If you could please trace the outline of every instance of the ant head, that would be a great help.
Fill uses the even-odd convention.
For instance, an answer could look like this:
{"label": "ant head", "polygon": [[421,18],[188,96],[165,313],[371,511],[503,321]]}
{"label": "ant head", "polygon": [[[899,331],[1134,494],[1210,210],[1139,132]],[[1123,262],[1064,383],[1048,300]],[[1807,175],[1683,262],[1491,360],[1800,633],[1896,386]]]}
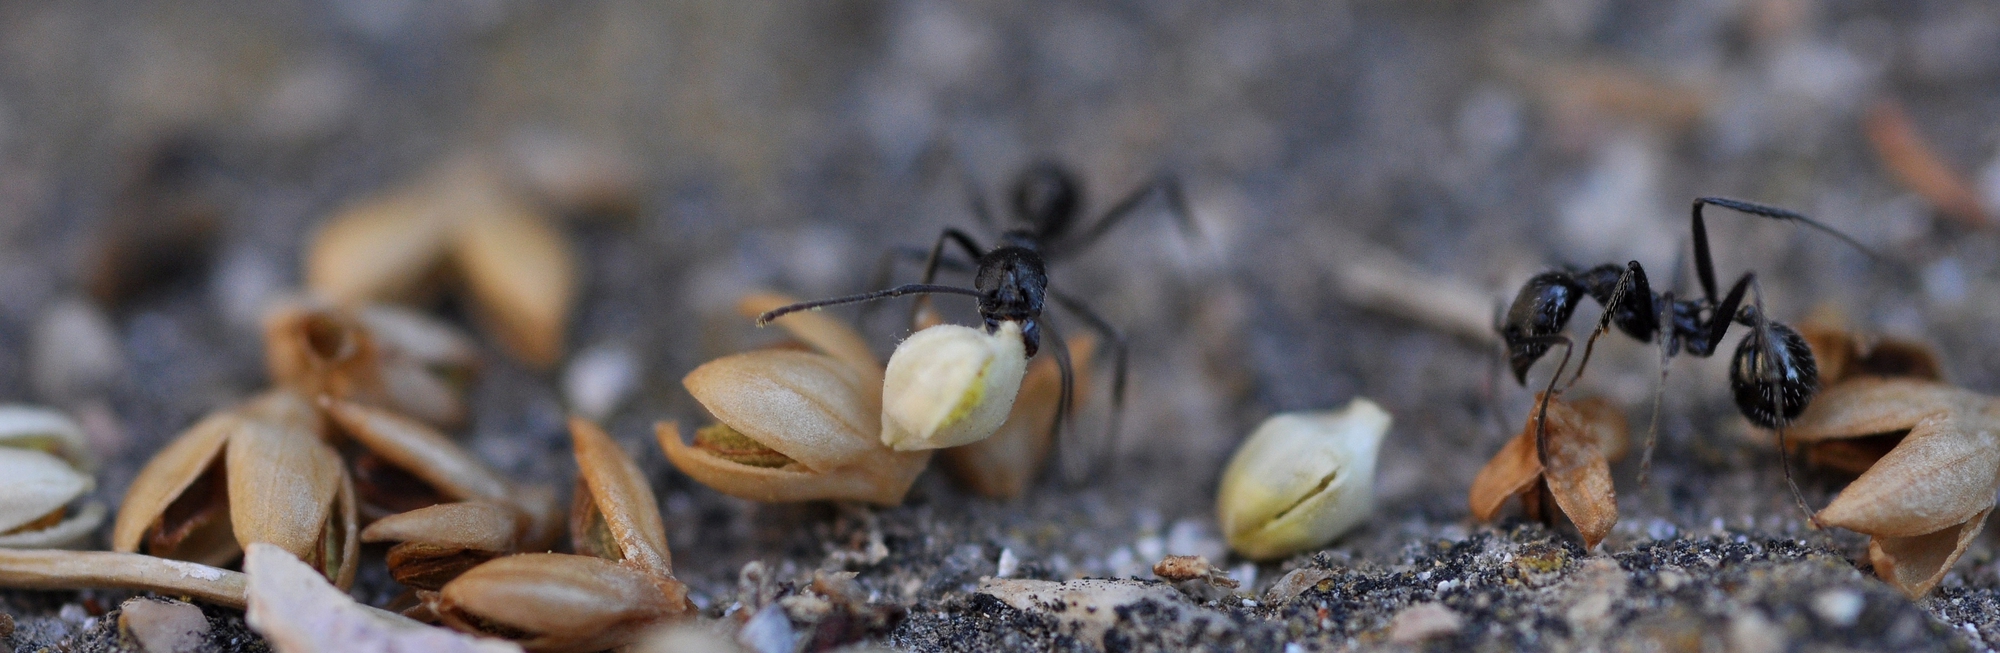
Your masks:
{"label": "ant head", "polygon": [[993,250],[981,258],[974,280],[974,287],[979,293],[979,311],[990,332],[1002,321],[1022,322],[1024,343],[1030,357],[1037,348],[1039,331],[1035,323],[1043,311],[1048,282],[1046,268],[1040,255],[1032,249],[1014,246],[1003,246]]}
{"label": "ant head", "polygon": [[1731,384],[1735,400],[1742,414],[1758,427],[1775,428],[1787,424],[1803,412],[1818,389],[1818,370],[1810,349],[1803,337],[1791,328],[1777,322],[1766,322],[1765,327],[1767,342],[1760,343],[1755,329],[1740,341],[1731,365]]}
{"label": "ant head", "polygon": [[1070,171],[1058,164],[1048,161],[1042,161],[1031,165],[1020,173],[1015,182],[1010,197],[1014,217],[1029,224],[1037,236],[1045,240],[1057,237],[1070,227],[1081,204],[1080,183]]}
{"label": "ant head", "polygon": [[1583,294],[1583,289],[1574,280],[1572,275],[1564,271],[1549,271],[1533,277],[1523,286],[1506,313],[1500,326],[1501,335],[1507,347],[1510,365],[1519,382],[1524,383],[1527,371],[1551,348],[1551,338],[1563,330]]}

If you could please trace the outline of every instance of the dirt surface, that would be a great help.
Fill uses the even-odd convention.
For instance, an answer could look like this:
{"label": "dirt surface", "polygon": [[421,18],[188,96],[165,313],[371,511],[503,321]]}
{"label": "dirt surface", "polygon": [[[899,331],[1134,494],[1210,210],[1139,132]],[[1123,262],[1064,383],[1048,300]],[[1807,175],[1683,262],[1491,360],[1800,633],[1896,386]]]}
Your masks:
{"label": "dirt surface", "polygon": [[[1941,350],[1949,380],[2000,393],[2000,235],[1912,191],[1867,136],[1893,104],[1990,213],[2000,201],[2000,7],[1986,2],[1651,2],[936,3],[701,4],[335,1],[323,4],[189,2],[143,7],[84,2],[0,4],[0,264],[0,399],[60,406],[83,420],[102,459],[97,496],[115,504],[141,463],[188,423],[264,387],[256,308],[300,283],[301,251],[314,226],[345,204],[398,186],[460,152],[538,153],[549,143],[583,143],[628,162],[638,206],[628,216],[567,221],[585,270],[569,351],[609,351],[638,365],[641,382],[606,424],[655,480],[679,573],[709,616],[744,620],[828,570],[852,569],[896,625],[863,633],[793,622],[799,646],[862,638],[909,650],[1094,649],[1330,650],[1392,646],[1397,615],[1432,602],[1461,618],[1425,646],[1480,649],[1977,649],[2000,645],[2000,572],[1986,534],[1932,596],[1912,603],[1868,575],[1863,537],[1808,529],[1778,474],[1776,451],[1730,404],[1725,361],[1676,358],[1662,387],[1656,351],[1617,335],[1603,342],[1576,392],[1618,400],[1642,433],[1660,386],[1659,446],[1647,485],[1630,459],[1615,467],[1622,521],[1598,551],[1583,552],[1573,532],[1510,520],[1495,528],[1467,522],[1464,494],[1473,474],[1526,417],[1530,393],[1500,376],[1495,347],[1444,322],[1407,319],[1342,293],[1354,260],[1389,252],[1419,272],[1403,295],[1430,302],[1430,277],[1477,292],[1472,329],[1531,274],[1557,263],[1643,262],[1658,287],[1687,288],[1687,200],[1704,194],[1747,198],[1800,210],[1854,236],[1881,260],[1809,230],[1732,216],[1711,219],[1721,279],[1755,270],[1768,314],[1788,323],[1830,309],[1860,328],[1923,339]],[[901,507],[762,506],[718,495],[670,469],[650,437],[655,419],[702,420],[678,379],[702,361],[768,340],[729,309],[739,293],[763,287],[814,297],[861,290],[890,246],[927,244],[947,225],[993,238],[968,212],[959,167],[994,201],[1016,169],[1045,156],[1077,170],[1093,215],[1163,170],[1183,181],[1200,229],[1191,240],[1149,208],[1086,253],[1052,263],[1053,286],[1086,299],[1130,337],[1135,355],[1122,439],[1104,439],[1102,387],[1057,472],[1014,503],[973,498],[934,470]],[[1335,407],[1358,395],[1377,400],[1397,418],[1381,457],[1376,518],[1326,551],[1259,566],[1226,556],[1212,518],[1216,476],[1233,445],[1271,412]],[[1247,583],[1242,594],[1134,603],[1101,640],[1081,636],[1046,611],[1018,609],[975,591],[1007,558],[1016,578],[1150,577],[1164,554],[1204,554]],[[572,473],[559,374],[521,367],[489,345],[465,442],[510,476],[567,485]],[[113,610],[123,594],[6,591],[15,650],[120,650]],[[234,613],[211,609],[215,650],[256,650]],[[381,605],[399,591],[371,561],[355,594]],[[1804,471],[1805,500],[1823,506],[1847,479]],[[48,326],[80,301],[102,318],[103,332]],[[862,324],[883,354],[898,338],[892,306]],[[943,299],[952,320],[972,322],[970,304]],[[439,313],[469,324],[465,307],[446,301]],[[1319,580],[1272,595],[1282,577]]]}

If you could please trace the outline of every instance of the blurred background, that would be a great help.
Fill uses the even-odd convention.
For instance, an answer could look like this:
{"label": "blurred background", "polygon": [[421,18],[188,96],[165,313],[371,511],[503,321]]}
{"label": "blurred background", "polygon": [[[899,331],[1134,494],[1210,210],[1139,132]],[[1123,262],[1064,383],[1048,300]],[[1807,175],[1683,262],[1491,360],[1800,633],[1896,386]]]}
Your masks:
{"label": "blurred background", "polygon": [[[1213,545],[1212,490],[1226,454],[1265,415],[1373,397],[1398,417],[1383,458],[1377,523],[1347,545],[1363,556],[1463,525],[1465,484],[1526,415],[1529,392],[1500,377],[1486,323],[1527,277],[1554,264],[1642,261],[1659,289],[1687,279],[1689,199],[1710,194],[1756,200],[1808,213],[1885,255],[1879,262],[1823,234],[1726,213],[1709,219],[1721,278],[1757,271],[1769,314],[1791,323],[1816,314],[1937,344],[1951,379],[1979,391],[2000,392],[2000,236],[2000,5],[1979,0],[1904,2],[1830,0],[1122,2],[537,3],[491,0],[238,3],[200,0],[138,6],[113,2],[4,3],[0,19],[0,400],[58,405],[80,416],[106,463],[98,492],[115,502],[139,464],[189,422],[265,386],[256,318],[267,300],[296,290],[311,230],[346,206],[400,187],[468,152],[614,189],[617,207],[563,217],[583,271],[566,350],[612,352],[638,375],[608,426],[655,476],[681,565],[704,593],[722,595],[746,560],[817,562],[828,516],[808,507],[761,507],[720,496],[671,471],[648,435],[654,419],[701,417],[678,380],[698,363],[763,339],[731,307],[741,292],[766,287],[809,298],[862,290],[890,246],[927,245],[948,225],[976,230],[959,169],[994,202],[1022,166],[1049,158],[1078,172],[1093,216],[1163,171],[1182,181],[1201,234],[1185,238],[1153,203],[1088,252],[1054,264],[1052,284],[1090,301],[1135,344],[1124,438],[1109,446],[1113,473],[1073,488],[1054,478],[1013,504],[972,499],[933,472],[889,522],[1006,542],[1061,573],[1121,573],[1134,564],[1133,539],[1176,531]],[[1774,471],[1774,449],[1747,431],[1728,399],[1725,361],[1676,359],[1666,385],[1656,482],[1620,493],[1630,528],[1733,526],[1796,533],[1799,519]],[[571,473],[559,374],[517,365],[492,348],[467,440],[487,459],[520,477],[566,481]],[[1643,426],[1660,373],[1653,350],[1616,335],[1601,346],[1582,391],[1614,397]],[[893,306],[864,326],[884,354],[900,336]],[[1019,540],[1018,526],[1088,523],[1067,539]],[[1807,479],[1808,498],[1823,504],[1839,484]],[[969,303],[941,300],[954,322],[975,319]],[[1082,435],[1101,434],[1102,391]],[[2000,584],[1984,566],[1966,582]]]}

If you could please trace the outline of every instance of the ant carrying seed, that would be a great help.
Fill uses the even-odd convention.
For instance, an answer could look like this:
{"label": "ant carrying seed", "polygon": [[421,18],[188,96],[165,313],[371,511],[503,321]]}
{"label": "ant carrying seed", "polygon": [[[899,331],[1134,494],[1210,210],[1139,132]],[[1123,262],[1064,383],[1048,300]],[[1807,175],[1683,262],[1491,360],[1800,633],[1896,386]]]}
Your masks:
{"label": "ant carrying seed", "polygon": [[[1019,322],[1026,356],[1031,358],[1038,352],[1042,330],[1047,330],[1061,374],[1061,393],[1052,429],[1061,433],[1073,401],[1073,372],[1066,345],[1053,323],[1043,313],[1050,300],[1101,334],[1114,347],[1115,367],[1109,437],[1117,438],[1127,372],[1127,343],[1118,330],[1077,298],[1049,288],[1047,261],[1065,258],[1086,249],[1158,193],[1185,233],[1194,234],[1196,229],[1177,178],[1163,173],[1123,198],[1087,227],[1075,232],[1083,206],[1083,186],[1074,174],[1059,164],[1045,161],[1030,165],[1015,177],[1007,205],[1017,226],[1001,230],[998,246],[983,250],[976,239],[957,228],[945,228],[928,252],[899,248],[888,253],[884,263],[921,254],[926,264],[921,282],[871,292],[795,304],[768,311],[757,319],[760,326],[790,312],[911,295],[954,294],[974,297],[987,333],[992,333],[1005,321]],[[983,226],[998,228],[982,193],[967,178],[966,187],[972,212]],[[940,268],[973,272],[973,288],[934,284]],[[974,261],[972,265],[946,257],[947,244],[955,245]],[[874,286],[887,285],[886,273]]]}
{"label": "ant carrying seed", "polygon": [[[1562,345],[1565,352],[1537,410],[1542,417],[1568,362],[1573,342],[1562,330],[1585,294],[1605,307],[1598,324],[1589,337],[1570,386],[1581,376],[1597,338],[1613,326],[1641,342],[1657,342],[1661,351],[1663,378],[1667,359],[1680,352],[1706,358],[1714,354],[1731,322],[1751,329],[1738,344],[1730,368],[1731,385],[1738,410],[1755,425],[1777,431],[1785,477],[1801,507],[1805,505],[1784,452],[1784,427],[1803,412],[1818,389],[1818,369],[1807,343],[1795,330],[1766,316],[1755,272],[1745,272],[1720,300],[1702,208],[1716,206],[1754,216],[1796,222],[1829,233],[1872,257],[1877,255],[1845,234],[1790,210],[1731,199],[1697,198],[1691,208],[1696,272],[1704,294],[1700,298],[1680,299],[1671,291],[1654,293],[1638,261],[1582,269],[1567,267],[1538,274],[1522,287],[1498,327],[1517,381],[1525,385],[1527,372],[1553,345]],[[1656,433],[1650,432],[1641,465],[1641,479],[1649,465]],[[1537,430],[1537,446],[1546,466],[1546,430]],[[1654,431],[1657,427],[1658,396],[1656,392]]]}

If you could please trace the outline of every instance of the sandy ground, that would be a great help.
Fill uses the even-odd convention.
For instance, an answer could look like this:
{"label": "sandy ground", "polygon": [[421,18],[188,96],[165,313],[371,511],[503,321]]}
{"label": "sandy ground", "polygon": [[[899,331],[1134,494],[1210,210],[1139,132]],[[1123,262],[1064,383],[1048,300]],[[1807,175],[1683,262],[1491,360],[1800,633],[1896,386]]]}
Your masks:
{"label": "sandy ground", "polygon": [[[1512,520],[1496,528],[1467,522],[1464,493],[1473,474],[1527,414],[1530,394],[1499,375],[1480,321],[1530,275],[1553,264],[1639,260],[1667,287],[1687,249],[1686,202],[1699,194],[1748,198],[1805,211],[1886,255],[1884,264],[1817,233],[1733,216],[1712,221],[1720,277],[1757,271],[1768,312],[1784,322],[1835,309],[1861,328],[1922,339],[1942,351],[1948,378],[1980,392],[2000,390],[2000,237],[1912,192],[1871,145],[1864,126],[1891,101],[1987,208],[2000,205],[2000,7],[1981,2],[1300,2],[1245,6],[1198,3],[823,3],[796,5],[345,1],[314,5],[9,3],[0,12],[0,284],[0,399],[57,405],[81,416],[104,459],[98,495],[115,504],[140,463],[191,421],[264,385],[255,307],[299,283],[301,249],[312,227],[345,204],[400,184],[457,153],[531,151],[554,138],[626,157],[640,203],[633,216],[566,223],[587,270],[569,349],[625,351],[643,380],[606,425],[653,475],[680,572],[709,614],[740,618],[824,568],[846,568],[905,617],[870,641],[916,650],[1115,649],[1325,650],[1387,646],[1390,620],[1413,604],[1441,602],[1465,620],[1431,646],[1488,649],[1962,649],[2000,644],[2000,573],[1985,535],[1931,597],[1913,603],[1866,575],[1862,537],[1809,530],[1784,488],[1774,449],[1734,412],[1723,361],[1676,358],[1667,377],[1652,482],[1640,487],[1632,460],[1616,467],[1622,522],[1599,551],[1583,552],[1573,534]],[[861,290],[887,247],[927,244],[943,226],[974,227],[952,161],[994,197],[1020,166],[1046,156],[1078,170],[1095,213],[1162,170],[1184,181],[1202,236],[1184,239],[1157,211],[1143,211],[1088,253],[1055,264],[1052,284],[1087,299],[1131,337],[1135,353],[1125,438],[1105,442],[1098,400],[1068,461],[1109,466],[1083,483],[1052,476],[1015,503],[971,498],[940,473],[926,474],[904,507],[762,506],[721,496],[672,471],[650,439],[654,419],[701,419],[677,380],[700,362],[765,339],[729,310],[739,293],[763,287],[811,297]],[[1212,518],[1215,480],[1233,444],[1271,412],[1335,407],[1358,395],[1379,401],[1397,418],[1380,462],[1375,520],[1325,551],[1259,567],[1224,555]],[[76,330],[46,328],[59,306],[83,300],[116,225],[151,219],[130,180],[164,146],[192,153],[180,178],[220,216],[201,269],[96,306],[108,363],[88,369]],[[972,592],[1006,555],[1026,578],[1142,576],[1165,553],[1204,553],[1252,583],[1241,597],[1148,604],[1099,642]],[[525,369],[490,348],[466,442],[513,476],[566,484],[572,474],[557,375]],[[121,645],[107,614],[122,594],[5,592],[15,649],[113,650]],[[1617,336],[1604,343],[1577,393],[1609,396],[1645,425],[1660,372],[1652,349]],[[1412,320],[1343,292],[1356,263],[1387,253],[1411,266],[1406,297],[1448,304],[1444,284],[1473,294],[1445,311],[1463,321]],[[217,651],[257,645],[227,611],[214,611]],[[364,570],[357,596],[384,602],[396,591],[378,564]],[[1805,472],[1806,500],[1824,506],[1846,479]],[[1303,568],[1326,578],[1288,597],[1267,593],[1280,578]],[[899,337],[887,310],[864,325],[882,353]],[[850,554],[878,534],[891,555],[871,564]],[[945,302],[952,320],[973,320],[969,304]]]}

